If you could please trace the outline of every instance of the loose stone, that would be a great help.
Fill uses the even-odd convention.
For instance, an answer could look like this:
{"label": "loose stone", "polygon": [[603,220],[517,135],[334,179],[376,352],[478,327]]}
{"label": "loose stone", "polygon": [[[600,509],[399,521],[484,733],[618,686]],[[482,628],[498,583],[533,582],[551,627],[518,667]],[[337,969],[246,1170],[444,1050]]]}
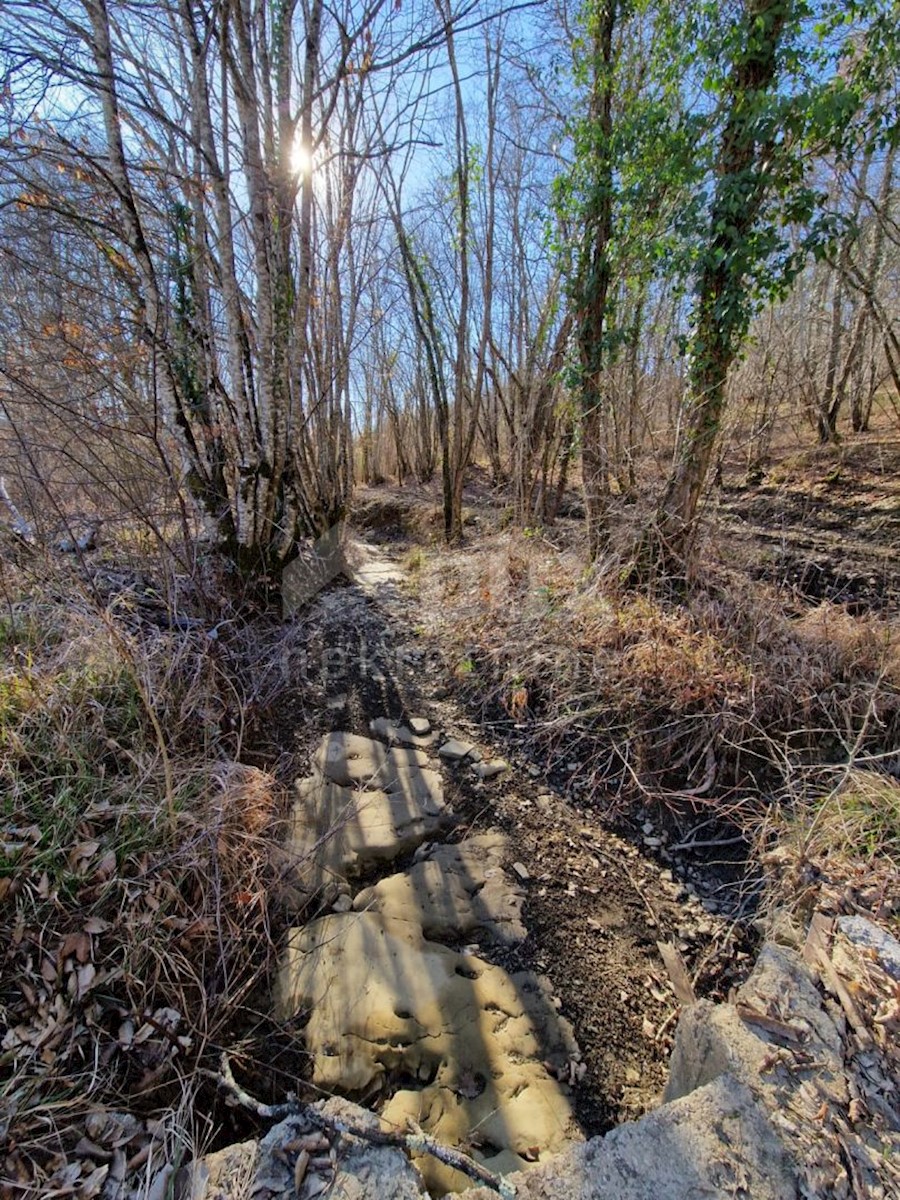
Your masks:
{"label": "loose stone", "polygon": [[449,738],[439,749],[438,753],[440,757],[449,762],[458,762],[463,760],[470,756],[476,749],[473,743],[469,742],[463,742],[454,738]]}
{"label": "loose stone", "polygon": [[482,780],[488,780],[506,772],[509,768],[507,763],[502,759],[495,759],[475,764],[474,769],[476,776]]}

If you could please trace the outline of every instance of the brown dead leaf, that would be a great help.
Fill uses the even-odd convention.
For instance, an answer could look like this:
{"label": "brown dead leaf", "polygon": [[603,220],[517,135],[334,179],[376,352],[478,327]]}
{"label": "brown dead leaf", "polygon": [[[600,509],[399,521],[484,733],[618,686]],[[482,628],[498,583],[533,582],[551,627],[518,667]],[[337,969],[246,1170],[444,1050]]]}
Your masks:
{"label": "brown dead leaf", "polygon": [[82,1135],[75,1147],[74,1152],[81,1157],[85,1157],[90,1158],[98,1162],[104,1162],[110,1159],[111,1153],[86,1136]]}
{"label": "brown dead leaf", "polygon": [[97,852],[100,848],[100,844],[96,841],[92,840],[86,840],[73,847],[68,856],[68,862],[71,869],[75,871],[83,870],[86,864]]}
{"label": "brown dead leaf", "polygon": [[110,923],[103,919],[95,916],[88,918],[84,925],[84,932],[93,935],[98,935],[107,931],[110,927]]}
{"label": "brown dead leaf", "polygon": [[882,1026],[889,1032],[896,1032],[900,1027],[900,999],[893,997],[883,1003],[877,1011],[874,1017],[874,1022],[878,1025]]}
{"label": "brown dead leaf", "polygon": [[82,1180],[77,1193],[79,1200],[90,1200],[99,1195],[109,1170],[109,1165],[101,1165],[94,1170]]}
{"label": "brown dead leaf", "polygon": [[53,1196],[64,1196],[73,1193],[75,1188],[81,1177],[81,1164],[77,1162],[66,1163],[55,1171],[48,1182],[51,1186]]}
{"label": "brown dead leaf", "polygon": [[806,1038],[805,1032],[799,1028],[743,1003],[734,1005],[737,1013],[744,1022],[758,1026],[771,1036],[777,1039],[793,1045],[800,1045]]}
{"label": "brown dead leaf", "polygon": [[101,859],[96,869],[96,875],[105,880],[111,878],[116,874],[117,868],[117,862],[114,850],[109,850]]}
{"label": "brown dead leaf", "polygon": [[76,999],[80,999],[84,997],[93,985],[97,974],[96,970],[92,963],[87,963],[77,969],[77,978]]}
{"label": "brown dead leaf", "polygon": [[63,941],[57,956],[57,963],[62,964],[68,957],[74,957],[80,965],[86,963],[90,960],[92,953],[92,945],[90,937],[85,931],[69,934]]}
{"label": "brown dead leaf", "polygon": [[696,995],[688,972],[682,956],[674,944],[657,941],[657,947],[666,969],[675,994],[680,1003],[684,1005],[689,1005],[696,1002]]}
{"label": "brown dead leaf", "polygon": [[294,1172],[294,1188],[295,1192],[299,1197],[306,1175],[310,1161],[310,1156],[309,1152],[305,1150],[301,1150],[298,1155],[295,1165]]}

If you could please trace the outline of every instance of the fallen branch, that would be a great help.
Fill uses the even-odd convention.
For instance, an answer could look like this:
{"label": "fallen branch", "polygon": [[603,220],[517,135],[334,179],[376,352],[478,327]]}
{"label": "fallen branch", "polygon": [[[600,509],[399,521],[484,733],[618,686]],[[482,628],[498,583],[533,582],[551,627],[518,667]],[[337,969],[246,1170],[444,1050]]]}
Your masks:
{"label": "fallen branch", "polygon": [[460,1151],[441,1144],[413,1124],[413,1132],[407,1134],[387,1132],[379,1129],[369,1129],[345,1119],[330,1116],[296,1100],[270,1105],[258,1100],[244,1089],[235,1079],[227,1053],[222,1053],[218,1084],[227,1090],[240,1105],[263,1120],[277,1122],[292,1116],[300,1116],[319,1128],[333,1133],[353,1136],[373,1144],[400,1148],[409,1153],[427,1154],[485,1186],[497,1192],[503,1200],[515,1200],[517,1190],[513,1184],[485,1168]]}
{"label": "fallen branch", "polygon": [[[705,840],[687,840],[668,847],[669,852],[672,853],[680,851],[728,846],[746,842],[748,839],[746,833],[729,837]],[[686,793],[678,793],[683,796]]]}

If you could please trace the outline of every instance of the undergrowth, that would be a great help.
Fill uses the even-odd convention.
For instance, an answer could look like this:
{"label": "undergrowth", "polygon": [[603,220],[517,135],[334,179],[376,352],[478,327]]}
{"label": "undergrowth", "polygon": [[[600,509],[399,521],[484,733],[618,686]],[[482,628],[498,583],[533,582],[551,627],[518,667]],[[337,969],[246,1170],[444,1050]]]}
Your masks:
{"label": "undergrowth", "polygon": [[192,1150],[186,1143],[204,1138],[202,1115],[187,1121],[202,1087],[215,1096],[203,1073],[216,1068],[220,1049],[255,1020],[254,991],[270,970],[273,952],[269,926],[270,848],[278,833],[280,794],[272,776],[237,761],[241,714],[223,723],[222,709],[241,705],[217,648],[202,629],[171,630],[140,622],[127,605],[104,603],[78,570],[44,562],[27,576],[5,564],[0,632],[0,982],[0,1143],[0,1194],[94,1196],[120,1183],[121,1195],[166,1194],[172,1166]]}
{"label": "undergrowth", "polygon": [[566,773],[573,795],[608,812],[632,810],[637,800],[729,819],[754,833],[775,804],[794,794],[796,778],[812,766],[852,764],[882,774],[900,741],[900,629],[884,616],[854,616],[832,603],[798,610],[776,591],[723,564],[713,565],[683,604],[629,591],[618,582],[614,564],[587,571],[580,556],[556,549],[540,537],[503,534],[431,563],[419,574],[424,613],[445,646],[460,689],[483,715],[516,727],[541,767]]}

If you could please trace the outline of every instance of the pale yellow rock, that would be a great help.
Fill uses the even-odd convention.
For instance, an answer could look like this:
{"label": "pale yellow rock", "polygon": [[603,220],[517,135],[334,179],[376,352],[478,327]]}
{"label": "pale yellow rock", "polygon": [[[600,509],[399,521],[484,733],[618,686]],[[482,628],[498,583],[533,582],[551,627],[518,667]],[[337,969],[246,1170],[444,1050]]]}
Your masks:
{"label": "pale yellow rock", "polygon": [[344,787],[316,776],[297,781],[297,800],[293,808],[288,846],[298,882],[309,891],[316,891],[328,882],[350,879],[364,873],[377,863],[389,862],[414,848],[449,825],[450,816],[439,788],[421,787],[418,796],[401,789],[388,793],[380,790],[366,791]]}
{"label": "pale yellow rock", "polygon": [[425,751],[414,749],[388,748],[378,741],[346,732],[335,732],[324,736],[313,757],[314,766],[325,778],[343,786],[362,785],[392,790],[392,784],[403,774],[415,774],[429,762]]}
{"label": "pale yellow rock", "polygon": [[394,919],[414,921],[427,937],[440,941],[453,937],[473,938],[510,943],[521,941],[527,935],[521,916],[525,897],[522,886],[505,873],[501,866],[509,853],[506,836],[498,832],[474,836],[456,844],[440,845],[425,859],[412,865],[407,872],[390,876],[357,894],[353,908],[380,912]]}
{"label": "pale yellow rock", "polygon": [[[568,1098],[538,1062],[518,1063],[507,1061],[503,1073],[489,1081],[478,1097],[460,1094],[458,1081],[440,1076],[423,1091],[406,1090],[396,1093],[382,1111],[382,1124],[389,1129],[403,1128],[410,1118],[444,1144],[461,1147],[496,1174],[503,1175],[529,1168],[534,1161],[543,1161],[579,1140]],[[470,1178],[427,1155],[415,1159],[429,1190],[434,1196],[471,1187]]]}
{"label": "pale yellow rock", "polygon": [[374,718],[369,723],[369,728],[372,736],[392,744],[396,743],[403,746],[427,750],[437,741],[437,735],[428,732],[422,733],[417,733],[408,725],[394,722],[385,717]]}
{"label": "pale yellow rock", "polygon": [[570,1029],[549,1004],[546,990],[532,974],[509,975],[500,968],[426,940],[417,924],[370,912],[328,916],[291,932],[276,989],[276,1012],[280,1019],[309,1014],[305,1040],[313,1061],[313,1082],[319,1087],[364,1094],[389,1073],[423,1080],[423,1092],[399,1092],[384,1109],[385,1120],[402,1120],[416,1110],[425,1129],[452,1143],[464,1140],[475,1127],[491,1146],[486,1155],[509,1151],[520,1159],[523,1151],[552,1153],[578,1138],[567,1094],[542,1065],[546,1060],[564,1063],[575,1048]]}

